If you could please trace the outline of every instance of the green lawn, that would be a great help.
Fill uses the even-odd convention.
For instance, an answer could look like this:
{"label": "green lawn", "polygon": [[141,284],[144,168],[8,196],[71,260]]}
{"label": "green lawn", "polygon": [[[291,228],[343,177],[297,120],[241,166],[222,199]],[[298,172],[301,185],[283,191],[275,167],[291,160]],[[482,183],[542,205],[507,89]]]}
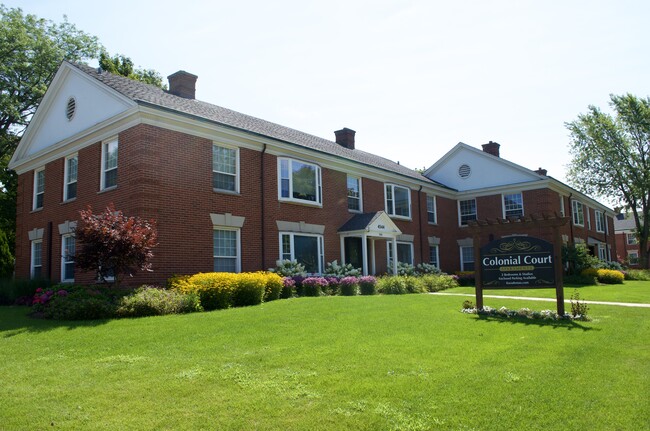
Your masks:
{"label": "green lawn", "polygon": [[[423,295],[303,298],[277,301],[259,306],[187,315],[79,323],[36,320],[25,317],[27,308],[0,306],[0,430],[128,430],[195,429],[218,430],[615,430],[650,429],[648,390],[650,383],[650,309],[593,305],[590,309],[593,322],[558,323],[501,321],[459,313],[463,297]],[[498,306],[542,308],[541,303],[500,299]]]}
{"label": "green lawn", "polygon": [[[568,285],[564,286],[564,293],[565,299],[570,299],[571,295],[576,291],[579,295],[580,299],[585,300],[616,302],[643,303],[650,303],[650,282],[646,281],[625,281],[624,284],[614,285],[581,286],[573,285]],[[555,288],[549,289],[490,289],[484,290],[484,295],[520,296],[529,297],[555,298]],[[475,287],[460,287],[447,290],[444,292],[475,294]]]}

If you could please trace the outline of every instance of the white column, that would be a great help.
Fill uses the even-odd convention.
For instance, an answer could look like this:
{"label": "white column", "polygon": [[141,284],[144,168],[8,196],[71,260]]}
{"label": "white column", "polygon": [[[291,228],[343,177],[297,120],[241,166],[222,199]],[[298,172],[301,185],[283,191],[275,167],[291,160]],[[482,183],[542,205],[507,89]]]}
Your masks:
{"label": "white column", "polygon": [[344,239],[345,237],[341,235],[340,238],[340,248],[341,264],[344,265],[345,265],[345,250]]}
{"label": "white column", "polygon": [[362,260],[363,274],[364,276],[368,275],[368,271],[367,254],[368,250],[367,249],[367,235],[364,233],[362,236]]}
{"label": "white column", "polygon": [[394,237],[392,241],[392,246],[393,266],[393,275],[397,275],[398,273],[397,262],[398,264],[397,251],[397,244],[396,237]]}
{"label": "white column", "polygon": [[371,266],[373,275],[375,275],[377,273],[376,268],[375,249],[375,240],[373,237],[371,240]]}

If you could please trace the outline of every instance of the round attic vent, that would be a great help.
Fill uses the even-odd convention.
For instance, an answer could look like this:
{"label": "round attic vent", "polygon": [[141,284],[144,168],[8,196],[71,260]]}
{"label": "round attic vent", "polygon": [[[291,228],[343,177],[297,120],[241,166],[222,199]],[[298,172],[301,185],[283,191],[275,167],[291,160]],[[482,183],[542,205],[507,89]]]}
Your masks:
{"label": "round attic vent", "polygon": [[471,168],[469,165],[465,164],[464,164],[460,166],[458,170],[458,175],[462,178],[468,178],[471,174]]}
{"label": "round attic vent", "polygon": [[66,118],[70,121],[72,120],[75,114],[76,108],[76,102],[74,98],[75,97],[70,97],[68,100],[66,108]]}

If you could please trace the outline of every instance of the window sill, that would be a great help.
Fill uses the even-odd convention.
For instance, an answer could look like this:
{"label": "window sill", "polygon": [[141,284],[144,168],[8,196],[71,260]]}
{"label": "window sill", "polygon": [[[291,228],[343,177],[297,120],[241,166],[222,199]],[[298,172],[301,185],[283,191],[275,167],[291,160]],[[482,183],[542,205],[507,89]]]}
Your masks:
{"label": "window sill", "polygon": [[241,193],[237,191],[232,191],[214,188],[213,187],[213,192],[216,193],[229,195],[236,196],[241,196]]}
{"label": "window sill", "polygon": [[438,224],[437,222],[428,222],[428,225],[435,226],[439,225]]}
{"label": "window sill", "polygon": [[77,198],[76,197],[74,198],[70,198],[72,199],[65,200],[59,203],[62,205],[73,202],[75,202]]}
{"label": "window sill", "polygon": [[322,208],[322,203],[319,203],[311,201],[307,201],[292,199],[283,198],[279,198],[278,201],[282,203],[296,204],[305,206],[318,208]]}
{"label": "window sill", "polygon": [[348,209],[348,212],[351,213],[357,214],[361,214],[364,212],[361,210],[356,210]]}
{"label": "window sill", "polygon": [[405,216],[391,215],[389,213],[389,217],[392,219],[394,219],[406,221],[412,221],[412,219],[409,215],[408,217]]}
{"label": "window sill", "polygon": [[97,192],[97,194],[101,194],[103,193],[112,191],[118,188],[118,186],[113,186],[111,187],[105,188]]}
{"label": "window sill", "polygon": [[30,213],[34,213],[39,212],[43,210],[43,207],[39,207],[39,208],[32,209],[30,212]]}

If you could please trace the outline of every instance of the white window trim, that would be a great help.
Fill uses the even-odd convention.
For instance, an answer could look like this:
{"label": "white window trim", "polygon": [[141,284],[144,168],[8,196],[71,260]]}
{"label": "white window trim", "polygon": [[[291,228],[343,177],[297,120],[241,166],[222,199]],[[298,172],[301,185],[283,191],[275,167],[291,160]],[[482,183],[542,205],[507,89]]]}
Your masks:
{"label": "white window trim", "polygon": [[290,244],[291,248],[290,253],[290,260],[296,260],[295,256],[294,237],[299,236],[315,237],[318,239],[317,243],[318,251],[317,249],[318,257],[318,272],[313,274],[322,274],[324,269],[324,240],[323,235],[317,234],[313,234],[296,232],[281,231],[279,234],[279,260],[284,260],[282,245],[283,247],[282,238],[285,234],[286,235],[290,236]]}
{"label": "white window trim", "polygon": [[603,233],[607,232],[606,231],[606,219],[605,215],[602,211],[596,210],[595,211],[595,216],[596,232]]}
{"label": "white window trim", "polygon": [[[70,279],[65,279],[65,264],[67,263],[74,262],[74,260],[70,261],[66,261],[65,248],[65,242],[66,238],[70,238],[70,237],[74,238],[74,233],[61,235],[61,283],[74,283],[74,277]],[[76,250],[76,243],[75,245],[75,252]]]}
{"label": "white window trim", "polygon": [[[584,227],[584,206],[581,201],[576,200],[572,200],[571,202],[572,216],[572,223],[576,226]],[[581,223],[575,219],[578,218],[582,218],[582,223]],[[580,211],[575,207],[580,206]]]}
{"label": "white window trim", "polygon": [[[213,142],[213,147],[220,147],[232,150],[235,150],[235,191],[225,189],[221,189],[213,187],[214,192],[237,194],[241,193],[240,192],[240,148],[233,145],[229,145],[218,142]],[[212,167],[213,177],[215,173],[219,173],[229,175],[233,174],[223,172],[215,171],[214,168],[214,156],[213,154]]]}
{"label": "white window trim", "polygon": [[35,247],[36,244],[40,244],[41,250],[41,261],[40,265],[37,266],[41,268],[41,279],[43,275],[42,273],[43,265],[42,266],[43,260],[43,250],[42,243],[43,243],[42,239],[36,239],[38,240],[33,240],[31,241],[30,250],[30,279],[34,279],[34,271],[36,267],[35,262],[34,255],[35,255],[34,251]]}
{"label": "white window trim", "polygon": [[524,211],[524,206],[523,193],[521,192],[514,192],[512,193],[504,193],[501,195],[502,209],[502,215],[504,219],[507,217],[506,213],[507,211],[506,206],[505,197],[509,195],[519,195],[521,198],[521,216],[523,216],[525,212]]}
{"label": "white window trim", "polygon": [[[626,245],[636,245],[638,244],[638,240],[636,236],[636,233],[632,232],[629,232],[625,233],[626,237]],[[630,239],[630,238],[633,238],[631,242]]]}
{"label": "white window trim", "polygon": [[100,191],[111,190],[117,187],[117,184],[106,188],[105,181],[105,173],[107,172],[105,169],[105,162],[108,145],[114,142],[116,143],[118,150],[118,156],[117,165],[115,168],[111,168],[111,170],[119,168],[119,141],[117,137],[112,138],[102,142],[101,151],[101,156],[100,179]]}
{"label": "white window trim", "polygon": [[[235,272],[240,274],[241,270],[241,228],[235,228],[227,226],[213,226],[213,232],[217,230],[232,231],[236,231],[236,257]],[[230,256],[218,256],[214,255],[214,238],[213,240],[213,271],[214,269],[214,259],[219,258],[233,258]]]}
{"label": "white window trim", "polygon": [[[439,245],[435,244],[436,245],[429,245],[429,249],[434,248],[435,249],[436,261],[436,265],[435,265],[439,270],[440,268],[440,262]],[[429,264],[432,264],[430,257],[431,253],[431,251],[430,249],[429,252]]]}
{"label": "white window trim", "polygon": [[[359,210],[354,210],[349,208],[349,204],[348,207],[348,211],[354,213],[362,213],[363,211],[363,198],[362,185],[362,181],[361,177],[348,174],[346,178],[346,198],[349,198],[349,196],[347,196],[347,181],[349,178],[353,178],[357,180],[358,181],[359,195],[358,199],[359,201]],[[346,205],[347,203],[347,199],[346,200]]]}
{"label": "white window trim", "polygon": [[[461,271],[470,271],[472,270],[465,269],[465,262],[464,258],[463,249],[473,249],[473,246],[460,246],[460,251],[459,249],[460,257],[460,261]],[[474,271],[476,268],[476,256],[473,256],[474,260],[472,261],[474,264]]]}
{"label": "white window trim", "polygon": [[[277,164],[278,194],[278,200],[284,202],[290,202],[313,206],[322,207],[322,171],[320,166],[314,163],[288,157],[277,157]],[[313,166],[316,170],[316,187],[317,199],[316,201],[312,201],[294,198],[292,197],[293,193],[293,173],[291,165],[295,161],[307,165]],[[282,197],[282,190],[281,162],[284,160],[288,161],[289,165],[289,197]]]}
{"label": "white window trim", "polygon": [[[64,160],[63,194],[63,201],[65,202],[76,199],[76,195],[73,199],[68,197],[68,185],[72,184],[73,182],[68,182],[68,178],[69,168],[68,163],[70,159],[77,158],[77,177],[73,183],[78,183],[78,154],[76,153],[66,157]],[[77,188],[77,195],[78,193],[78,186]]]}
{"label": "white window trim", "polygon": [[457,205],[458,223],[460,227],[464,227],[468,225],[466,224],[462,224],[461,203],[461,202],[474,200],[474,205],[475,213],[474,211],[475,218],[474,220],[478,219],[478,210],[477,205],[476,198],[473,198],[469,199],[457,200]]}
{"label": "white window trim", "polygon": [[588,230],[591,230],[592,228],[591,219],[590,214],[591,212],[589,207],[585,205],[586,212],[587,216],[587,222]]}
{"label": "white window trim", "polygon": [[[397,184],[389,183],[384,183],[384,195],[385,209],[387,214],[392,218],[400,219],[405,220],[412,220],[411,195],[411,188]],[[395,187],[404,189],[407,191],[408,201],[408,216],[396,215],[395,212]],[[388,205],[387,196],[387,187],[391,187],[393,199],[392,200],[392,207],[389,211]]]}
{"label": "white window trim", "polygon": [[[437,202],[436,195],[432,195],[426,194],[427,212],[427,222],[432,225],[437,225],[438,221],[437,218]],[[429,212],[430,214],[428,202],[429,204],[429,198],[432,198],[433,206],[433,210],[434,220],[433,222],[429,221]]]}
{"label": "white window trim", "polygon": [[[411,262],[407,262],[408,264],[413,265],[414,265],[415,256],[414,255],[414,247],[412,242],[401,241],[397,241],[397,245],[408,245],[410,248]],[[392,241],[387,241],[387,264],[390,269],[392,264],[391,264],[390,260],[391,256],[390,255],[392,251]]]}
{"label": "white window trim", "polygon": [[[45,183],[45,167],[40,168],[35,170],[34,173],[33,196],[33,201],[32,210],[37,210],[42,209],[44,204],[44,200],[45,184],[43,184],[43,191],[40,193],[38,193],[38,174],[43,171],[43,183]],[[37,206],[37,199],[38,195],[43,195],[43,202],[41,206]]]}
{"label": "white window trim", "polygon": [[565,217],[565,205],[564,196],[560,195],[560,213],[562,217]]}

